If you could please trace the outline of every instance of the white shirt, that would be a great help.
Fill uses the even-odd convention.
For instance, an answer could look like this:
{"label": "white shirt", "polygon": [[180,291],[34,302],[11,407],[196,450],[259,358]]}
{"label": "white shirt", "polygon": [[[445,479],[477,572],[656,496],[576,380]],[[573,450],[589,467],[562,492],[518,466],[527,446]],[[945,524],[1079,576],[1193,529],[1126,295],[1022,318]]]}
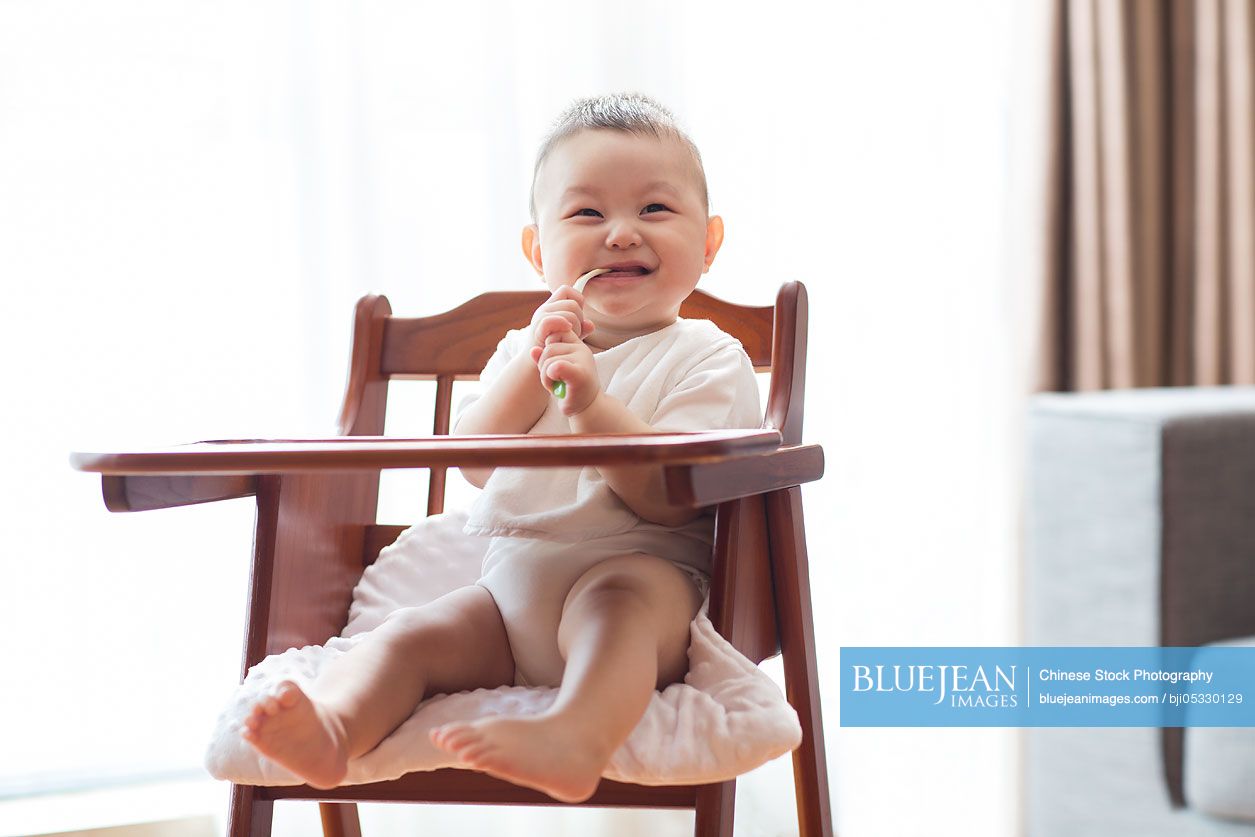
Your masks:
{"label": "white shirt", "polygon": [[[658,431],[691,431],[760,427],[762,420],[757,382],[750,359],[739,342],[707,320],[678,319],[674,324],[593,354],[603,392],[624,404],[628,410]],[[496,468],[469,512],[467,534],[532,538],[565,542],[578,542],[646,527],[672,531],[640,519],[611,489],[596,467],[577,468]],[[480,376],[489,385],[513,357],[530,348],[529,329],[508,331]],[[569,435],[572,431],[555,397],[528,434]],[[711,516],[705,515],[677,530],[708,543],[713,539]],[[464,410],[473,396],[460,405]]]}

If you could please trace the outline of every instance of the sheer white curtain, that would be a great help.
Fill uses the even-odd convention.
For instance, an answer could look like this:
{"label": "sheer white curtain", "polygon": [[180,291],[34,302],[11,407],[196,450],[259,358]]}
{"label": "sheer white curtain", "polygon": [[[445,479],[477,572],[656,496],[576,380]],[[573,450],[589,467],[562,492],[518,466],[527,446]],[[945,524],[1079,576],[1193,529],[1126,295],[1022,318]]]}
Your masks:
{"label": "sheer white curtain", "polygon": [[[343,385],[351,304],[364,291],[384,291],[398,312],[435,312],[483,289],[538,286],[518,251],[533,152],[549,121],[575,96],[615,90],[646,91],[674,109],[703,151],[714,209],[727,221],[728,241],[703,287],[726,298],[766,304],[782,280],[803,280],[812,295],[807,438],[827,448],[827,477],[805,491],[835,814],[842,834],[1008,834],[1017,818],[1014,733],[1004,730],[839,730],[837,652],[841,645],[996,645],[1016,642],[1017,281],[1006,244],[1025,185],[1009,176],[1016,44],[1039,34],[1017,32],[1009,5],[994,1],[736,5],[711,2],[407,4],[12,0],[0,6],[0,349],[5,373],[2,602],[11,627],[0,704],[5,723],[0,795],[173,774],[196,775],[210,723],[237,678],[252,517],[247,501],[128,517],[105,513],[96,480],[68,469],[68,450],[225,437],[329,433]],[[791,833],[790,769],[784,761],[743,782],[738,809],[742,833]],[[592,828],[684,832],[683,815],[511,812],[513,833],[586,833]],[[499,833],[503,824],[484,814],[390,809],[363,815],[402,829],[456,820],[464,833]],[[279,829],[306,829],[309,810],[280,812]],[[394,520],[407,500],[384,501]]]}

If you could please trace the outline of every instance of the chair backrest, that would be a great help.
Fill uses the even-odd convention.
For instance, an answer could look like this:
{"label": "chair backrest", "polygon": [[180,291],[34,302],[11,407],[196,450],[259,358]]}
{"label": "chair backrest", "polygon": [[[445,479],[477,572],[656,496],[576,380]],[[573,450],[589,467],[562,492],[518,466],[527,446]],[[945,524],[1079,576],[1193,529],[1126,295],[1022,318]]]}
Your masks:
{"label": "chair backrest", "polygon": [[[364,296],[357,304],[349,380],[339,423],[340,435],[383,435],[387,382],[392,379],[433,380],[437,383],[432,433],[440,435],[449,433],[453,382],[476,379],[507,330],[527,326],[536,308],[548,297],[542,290],[484,293],[447,312],[425,317],[393,317],[386,297],[375,295]],[[710,320],[741,342],[756,370],[773,372],[764,425],[781,430],[787,444],[800,444],[806,333],[806,298],[802,285],[790,282],[781,287],[775,306],[742,306],[721,299],[697,289],[682,306],[681,317]],[[445,473],[433,469],[428,494],[428,514],[443,511]]]}

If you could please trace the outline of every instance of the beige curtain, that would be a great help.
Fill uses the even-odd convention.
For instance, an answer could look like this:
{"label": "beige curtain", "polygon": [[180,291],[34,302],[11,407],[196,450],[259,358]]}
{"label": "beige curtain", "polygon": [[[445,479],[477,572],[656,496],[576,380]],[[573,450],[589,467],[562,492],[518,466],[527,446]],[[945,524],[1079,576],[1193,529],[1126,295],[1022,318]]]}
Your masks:
{"label": "beige curtain", "polygon": [[1153,386],[1255,384],[1255,0],[1054,0],[1046,262],[1038,389],[1083,390]]}

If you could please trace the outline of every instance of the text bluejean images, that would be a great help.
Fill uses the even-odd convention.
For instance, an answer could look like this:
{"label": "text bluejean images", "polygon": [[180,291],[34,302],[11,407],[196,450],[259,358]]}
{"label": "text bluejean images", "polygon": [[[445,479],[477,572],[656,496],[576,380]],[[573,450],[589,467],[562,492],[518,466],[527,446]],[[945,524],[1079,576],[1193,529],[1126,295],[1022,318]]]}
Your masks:
{"label": "text bluejean images", "polygon": [[841,649],[841,725],[899,727],[1255,727],[1255,647],[855,647]]}

